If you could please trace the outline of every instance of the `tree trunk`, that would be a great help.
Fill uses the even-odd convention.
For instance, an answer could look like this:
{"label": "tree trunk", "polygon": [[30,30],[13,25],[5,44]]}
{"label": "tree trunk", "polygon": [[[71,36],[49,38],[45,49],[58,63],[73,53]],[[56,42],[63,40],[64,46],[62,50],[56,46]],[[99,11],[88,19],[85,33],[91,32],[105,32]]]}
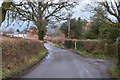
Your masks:
{"label": "tree trunk", "polygon": [[1,7],[0,8],[0,25],[1,27],[1,23],[5,20],[6,10]]}
{"label": "tree trunk", "polygon": [[43,41],[44,39],[44,37],[46,33],[46,26],[41,26],[43,25],[39,26],[41,25],[37,26],[38,28],[38,39]]}
{"label": "tree trunk", "polygon": [[2,19],[2,8],[0,6],[0,25],[1,27]]}
{"label": "tree trunk", "polygon": [[[120,39],[118,39],[118,73],[118,78],[120,78]],[[120,29],[120,22],[118,20],[118,25],[119,31]],[[120,37],[120,31],[119,32],[119,37],[118,38]]]}
{"label": "tree trunk", "polygon": [[118,77],[120,78],[120,39],[118,42],[118,74],[119,76]]}
{"label": "tree trunk", "polygon": [[[7,9],[11,6],[12,2],[3,2],[1,6],[2,6],[1,9],[1,11],[0,11],[2,14],[2,23],[5,19],[6,13],[7,13]],[[5,10],[5,8],[6,8],[6,9]]]}
{"label": "tree trunk", "polygon": [[38,30],[37,35],[38,33],[38,39],[43,41],[44,39],[44,37],[46,33],[46,26],[43,21],[42,23],[42,20],[36,20],[38,21],[34,21],[34,24],[37,26]]}

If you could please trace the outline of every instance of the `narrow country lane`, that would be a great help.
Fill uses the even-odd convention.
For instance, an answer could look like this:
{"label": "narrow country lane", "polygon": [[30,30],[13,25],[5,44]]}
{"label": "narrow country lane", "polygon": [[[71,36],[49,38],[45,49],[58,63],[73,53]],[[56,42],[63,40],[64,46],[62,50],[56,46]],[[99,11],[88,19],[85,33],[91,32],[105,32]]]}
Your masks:
{"label": "narrow country lane", "polygon": [[111,77],[108,71],[108,68],[112,67],[115,64],[112,61],[108,60],[96,59],[85,57],[84,57],[73,52],[68,50],[61,49],[56,47],[50,46],[50,44],[45,44],[45,46],[50,54],[48,54],[48,56],[39,64],[35,67],[33,68],[25,74],[20,77],[23,78],[111,78]]}

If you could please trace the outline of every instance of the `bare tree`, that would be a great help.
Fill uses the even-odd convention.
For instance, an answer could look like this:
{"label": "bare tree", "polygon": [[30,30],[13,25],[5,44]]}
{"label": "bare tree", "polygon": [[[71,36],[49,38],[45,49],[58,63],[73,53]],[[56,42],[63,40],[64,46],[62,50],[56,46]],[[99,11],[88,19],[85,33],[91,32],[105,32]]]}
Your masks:
{"label": "bare tree", "polygon": [[[100,0],[102,1],[96,0],[96,2],[92,2],[87,4],[85,9],[82,11],[89,11],[93,13],[98,13],[98,14],[112,23],[116,23],[109,17],[107,16],[110,15],[114,16],[117,20],[119,29],[120,27],[120,0]],[[104,11],[107,15],[104,15],[103,13]]]}
{"label": "bare tree", "polygon": [[0,26],[1,24],[5,19],[5,15],[6,17],[7,10],[10,6],[12,3],[13,2],[3,2],[1,7],[0,8]]}
{"label": "bare tree", "polygon": [[8,32],[13,33],[14,32],[13,28],[9,28]]}
{"label": "bare tree", "polygon": [[[98,3],[103,6],[108,13],[113,16],[116,17],[116,18],[118,22],[118,27],[120,30],[120,0],[104,0],[101,2]],[[120,78],[120,48],[118,45],[118,69],[119,73],[118,74],[119,76],[118,77]],[[111,23],[113,21],[111,19],[104,16],[107,20],[108,19]],[[120,42],[117,44],[120,45]],[[120,33],[119,32],[119,34],[120,34]]]}
{"label": "bare tree", "polygon": [[68,21],[68,38],[70,38],[70,22],[72,15],[70,12],[67,17]]}
{"label": "bare tree", "polygon": [[46,31],[46,26],[49,25],[47,24],[57,20],[58,21],[60,21],[62,19],[66,19],[65,16],[66,13],[68,13],[64,11],[69,11],[77,4],[74,2],[56,2],[58,3],[54,2],[48,1],[45,0],[41,2],[35,2],[31,0],[27,1],[29,0],[24,1],[19,3],[12,3],[11,8],[8,9],[16,14],[13,16],[16,16],[17,15],[20,20],[25,21],[30,21],[35,22],[33,23],[37,26],[38,30],[38,35],[40,40],[43,40],[43,38],[47,30]]}
{"label": "bare tree", "polygon": [[[105,8],[106,12],[115,17],[116,17],[116,18],[118,22],[118,26],[120,29],[120,1],[118,0],[103,0],[100,2],[98,3],[103,6]],[[105,16],[104,17],[111,22],[113,22],[111,19]],[[102,14],[101,13],[101,15],[102,15]]]}

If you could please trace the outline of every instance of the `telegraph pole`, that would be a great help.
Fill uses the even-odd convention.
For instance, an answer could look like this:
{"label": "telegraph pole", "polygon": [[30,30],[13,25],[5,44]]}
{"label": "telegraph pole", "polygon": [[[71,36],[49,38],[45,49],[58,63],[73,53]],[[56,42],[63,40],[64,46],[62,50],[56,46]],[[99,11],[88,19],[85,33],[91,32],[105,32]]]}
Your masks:
{"label": "telegraph pole", "polygon": [[70,19],[68,19],[68,38],[70,38]]}
{"label": "telegraph pole", "polygon": [[68,38],[70,38],[70,19],[72,16],[73,15],[69,13],[67,17],[68,19]]}

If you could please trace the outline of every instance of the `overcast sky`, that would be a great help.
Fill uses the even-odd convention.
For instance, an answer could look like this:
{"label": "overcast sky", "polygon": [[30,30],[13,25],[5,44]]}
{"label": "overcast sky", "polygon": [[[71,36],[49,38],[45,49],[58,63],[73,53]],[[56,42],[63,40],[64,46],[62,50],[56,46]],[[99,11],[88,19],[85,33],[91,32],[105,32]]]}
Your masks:
{"label": "overcast sky", "polygon": [[[83,11],[86,6],[86,4],[87,4],[92,1],[89,0],[85,0],[81,2],[78,3],[80,4],[76,6],[73,10],[74,14],[73,12],[72,18],[76,18],[77,19],[79,17],[83,18],[81,19],[85,19],[89,21],[90,21],[89,17],[93,15],[93,14],[87,11]],[[11,27],[10,25],[9,27],[4,29],[4,28],[1,29],[6,30],[7,30],[12,27],[12,29],[13,27],[15,32],[17,29],[24,30],[26,28],[27,24],[28,23],[24,23],[23,26],[19,27],[21,25],[18,25],[23,23],[16,21],[12,24],[11,23]],[[2,27],[5,27],[6,25],[6,21],[7,23],[6,19],[2,24]],[[111,16],[110,16],[114,21],[115,19],[115,18]],[[0,0],[1,3],[2,0]],[[32,25],[34,24],[29,24]],[[95,0],[91,0],[93,1]],[[14,27],[13,25],[14,23]]]}

